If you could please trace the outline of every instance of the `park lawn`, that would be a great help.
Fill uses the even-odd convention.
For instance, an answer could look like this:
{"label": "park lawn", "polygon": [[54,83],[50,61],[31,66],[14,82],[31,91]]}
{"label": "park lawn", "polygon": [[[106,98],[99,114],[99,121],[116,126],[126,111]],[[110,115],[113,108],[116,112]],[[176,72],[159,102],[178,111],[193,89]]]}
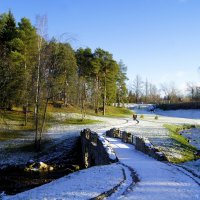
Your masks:
{"label": "park lawn", "polygon": [[174,152],[180,154],[180,156],[179,158],[175,157],[170,157],[168,158],[170,162],[177,163],[179,163],[194,160],[195,158],[195,152],[197,152],[197,149],[189,143],[187,139],[183,136],[179,134],[180,131],[191,127],[191,125],[177,125],[165,124],[164,127],[169,131],[171,139],[175,140],[174,141]]}
{"label": "park lawn", "polygon": [[133,113],[134,112],[129,109],[122,107],[106,106],[106,116],[109,117],[123,117],[132,116]]}
{"label": "park lawn", "polygon": [[85,119],[81,120],[83,119],[70,118],[68,119],[67,119],[61,123],[66,125],[69,124],[83,125],[88,124],[93,124],[103,122],[99,120]]}

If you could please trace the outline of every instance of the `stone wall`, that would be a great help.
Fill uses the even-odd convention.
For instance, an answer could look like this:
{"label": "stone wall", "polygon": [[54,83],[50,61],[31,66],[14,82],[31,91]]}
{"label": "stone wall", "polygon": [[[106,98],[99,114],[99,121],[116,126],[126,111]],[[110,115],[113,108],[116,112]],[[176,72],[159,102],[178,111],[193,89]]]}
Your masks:
{"label": "stone wall", "polygon": [[82,157],[84,165],[87,168],[91,166],[102,165],[104,165],[112,163],[117,161],[117,158],[111,147],[110,147],[108,142],[107,142],[103,136],[99,136],[97,133],[93,132],[89,129],[83,129],[85,130],[81,131],[81,137],[82,153]]}
{"label": "stone wall", "polygon": [[123,131],[121,131],[118,129],[113,128],[108,131],[106,131],[106,136],[116,138],[120,138],[123,142],[131,144],[135,146],[135,150],[136,149],[156,159],[160,161],[164,161],[167,160],[167,159],[163,153],[161,152],[155,147],[153,145],[147,138],[134,136],[129,132]]}
{"label": "stone wall", "polygon": [[135,149],[136,149],[156,159],[160,161],[165,161],[167,160],[164,154],[158,150],[158,149],[154,147],[152,143],[146,138],[142,137],[135,137]]}

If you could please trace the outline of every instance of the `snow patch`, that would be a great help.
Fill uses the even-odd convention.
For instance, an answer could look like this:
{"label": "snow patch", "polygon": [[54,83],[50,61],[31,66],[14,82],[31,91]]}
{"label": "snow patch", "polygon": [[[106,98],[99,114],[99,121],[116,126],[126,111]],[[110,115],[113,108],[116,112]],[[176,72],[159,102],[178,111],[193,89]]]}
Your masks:
{"label": "snow patch", "polygon": [[66,200],[84,200],[93,198],[110,189],[111,189],[122,181],[123,179],[122,167],[117,164],[112,164],[110,165],[102,166],[98,166],[79,171],[69,175],[56,180],[52,182],[30,190],[13,196],[7,196],[2,199],[6,200],[10,199],[15,200],[22,200],[33,199],[42,200],[46,199],[51,200],[59,199]]}

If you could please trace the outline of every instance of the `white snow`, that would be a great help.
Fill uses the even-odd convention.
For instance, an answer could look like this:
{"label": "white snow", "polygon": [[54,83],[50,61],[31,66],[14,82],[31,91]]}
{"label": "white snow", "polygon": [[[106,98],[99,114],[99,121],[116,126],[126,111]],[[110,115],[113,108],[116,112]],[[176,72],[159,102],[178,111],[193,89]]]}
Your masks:
{"label": "white snow", "polygon": [[[59,199],[66,200],[85,200],[96,197],[102,193],[111,189],[121,182],[124,178],[123,175],[122,166],[117,164],[112,164],[105,166],[98,166],[94,167],[84,170],[79,171],[59,179],[47,184],[34,189],[29,190],[14,196],[6,196],[2,199],[7,200],[13,199],[11,200],[55,200]],[[108,177],[105,182],[105,177]]]}
{"label": "white snow", "polygon": [[191,172],[200,179],[200,158],[199,160],[187,162],[179,164],[179,166],[180,166],[189,171],[190,172]]}
{"label": "white snow", "polygon": [[[133,190],[126,194],[127,195],[112,198],[112,195],[109,199],[124,199],[147,200],[170,200],[168,199],[184,200],[186,199],[191,200],[200,199],[200,188],[198,184],[191,179],[191,178],[180,171],[174,166],[168,165],[164,163],[157,161],[138,151],[134,149],[134,146],[128,144],[124,144],[118,139],[109,138],[109,140],[116,153],[118,157],[120,162],[134,169],[139,176],[140,182],[137,183]],[[127,147],[123,148],[122,149],[122,145]]]}
{"label": "white snow", "polygon": [[[14,196],[7,196],[3,199],[46,199],[50,200],[57,199],[75,199],[89,199],[97,196],[102,193],[111,189],[123,180],[122,168],[125,172],[127,178],[114,194],[107,199],[125,199],[148,200],[167,200],[171,199],[182,200],[193,200],[200,199],[200,181],[199,177],[194,177],[191,172],[184,173],[176,166],[163,163],[155,160],[142,153],[135,150],[133,145],[123,143],[119,140],[109,138],[109,146],[105,140],[106,147],[112,146],[121,163],[126,165],[136,171],[140,179],[140,181],[131,189],[127,189],[132,181],[130,169],[120,164],[114,164],[106,166],[95,167],[74,173],[45,185],[39,187]],[[96,117],[94,118],[103,121],[102,123],[91,125],[84,125],[76,126],[72,125],[64,126],[56,126],[47,133],[47,136],[55,140],[55,144],[65,139],[71,135],[78,135],[82,129],[89,128],[101,135],[107,130],[114,127],[122,129],[132,133],[132,134],[140,137],[144,137],[154,145],[159,145],[163,143],[170,142],[169,138],[169,134],[162,124],[170,123],[181,124],[187,123],[196,124],[200,124],[200,110],[190,110],[181,111],[181,119],[179,114],[179,110],[171,112],[165,111],[156,111],[156,113],[150,113],[143,104],[142,109],[137,109],[138,114],[144,114],[144,119],[138,118],[140,123],[136,125],[136,122],[132,120],[132,116],[129,118],[120,119],[112,118]],[[200,168],[200,161],[194,161],[180,165],[182,166],[198,175]],[[0,158],[7,159],[4,155],[1,152]],[[18,163],[20,156],[14,160]],[[154,119],[155,115],[158,115],[158,120]],[[111,157],[113,152],[112,149],[108,149],[111,153]],[[65,114],[59,117],[66,118]],[[5,162],[1,160],[0,162]]]}
{"label": "white snow", "polygon": [[196,148],[200,150],[200,128],[191,128],[193,129],[184,130],[180,132],[182,135],[188,139],[190,144],[196,147]]}
{"label": "white snow", "polygon": [[114,151],[113,150],[110,146],[109,142],[106,140],[104,136],[99,136],[99,139],[102,143],[108,155],[111,160],[116,160],[117,158]]}

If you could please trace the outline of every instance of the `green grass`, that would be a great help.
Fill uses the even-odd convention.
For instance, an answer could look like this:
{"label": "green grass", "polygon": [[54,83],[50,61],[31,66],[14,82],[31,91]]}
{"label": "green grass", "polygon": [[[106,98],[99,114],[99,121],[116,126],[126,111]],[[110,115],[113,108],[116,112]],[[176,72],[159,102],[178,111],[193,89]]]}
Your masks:
{"label": "green grass", "polygon": [[193,127],[193,125],[181,125],[183,126],[165,124],[164,127],[169,131],[171,139],[175,140],[174,141],[174,152],[178,154],[180,154],[180,156],[179,158],[175,157],[170,157],[169,160],[170,162],[177,163],[183,162],[190,161],[195,159],[194,153],[197,151],[196,147],[192,146],[185,137],[179,134],[180,131],[186,129]]}
{"label": "green grass", "polygon": [[[134,113],[130,110],[126,108],[110,106],[106,106],[106,116],[109,117],[126,117],[133,114]],[[75,106],[72,106],[70,105],[66,107],[60,108],[56,108],[51,104],[49,104],[48,108],[48,112],[52,113],[56,112],[61,113],[77,113],[81,114],[81,109]],[[90,108],[90,106],[89,105],[86,109],[86,114],[91,115],[98,116],[103,116],[103,113],[101,109],[99,109],[99,111],[98,115],[95,113],[94,109]]]}
{"label": "green grass", "polygon": [[20,138],[24,136],[25,135],[21,132],[17,131],[0,131],[0,141],[4,141],[14,139]]}
{"label": "green grass", "polygon": [[[34,114],[31,110],[28,114],[28,122],[26,126],[24,125],[25,121],[25,116],[21,108],[15,108],[11,111],[1,111],[0,116],[0,141],[4,141],[14,139],[23,138],[26,134],[30,134],[34,132],[35,130],[35,123],[34,118]],[[48,121],[53,121],[53,118],[51,114],[47,113],[47,122],[45,128],[46,129],[47,129],[52,126],[53,123],[49,123]]]}
{"label": "green grass", "polygon": [[132,115],[133,113],[132,111],[126,108],[119,107],[107,106],[106,107],[106,116],[111,117],[126,117]]}
{"label": "green grass", "polygon": [[[14,107],[12,111],[2,111],[1,109],[0,118],[0,141],[3,141],[13,139],[22,138],[25,134],[29,134],[35,130],[34,119],[34,115],[33,108],[30,108],[30,112],[28,114],[28,123],[25,127],[24,124],[25,116],[21,107]],[[54,118],[52,114],[57,112],[60,113],[79,113],[80,115],[81,111],[80,108],[72,106],[69,105],[69,106],[61,108],[56,108],[51,104],[49,104],[47,111],[47,118],[46,122],[45,127],[46,130],[56,123],[57,124],[72,124],[76,125],[93,124],[102,122],[98,120],[86,119],[83,120],[79,119],[67,119],[63,121],[60,121]],[[106,106],[106,116],[109,117],[126,117],[132,115],[132,111],[126,108],[122,108],[110,106]],[[95,115],[94,109],[87,109],[86,114]],[[103,111],[99,112],[98,116],[103,116],[101,112]]]}
{"label": "green grass", "polygon": [[50,113],[57,113],[55,112],[60,113],[81,113],[81,112],[80,108],[76,107],[77,106],[72,106],[70,105],[66,107],[58,108],[54,107],[51,103],[50,105],[49,103],[47,111]]}
{"label": "green grass", "polygon": [[[106,116],[111,117],[124,117],[130,115],[134,114],[133,113],[132,111],[126,108],[110,106],[106,106]],[[67,113],[77,113],[81,114],[81,112],[80,108],[73,106],[69,106],[62,108],[54,108],[51,104],[48,108],[48,112],[52,112]],[[98,115],[96,115],[94,109],[88,108],[86,110],[86,114],[90,115],[101,116],[104,114],[100,108],[99,111]]]}
{"label": "green grass", "polygon": [[101,122],[103,122],[98,120],[84,119],[85,120],[80,119],[70,118],[71,119],[67,119],[64,121],[60,123],[65,124],[67,124],[65,125],[70,124],[82,125],[87,124],[93,124]]}

